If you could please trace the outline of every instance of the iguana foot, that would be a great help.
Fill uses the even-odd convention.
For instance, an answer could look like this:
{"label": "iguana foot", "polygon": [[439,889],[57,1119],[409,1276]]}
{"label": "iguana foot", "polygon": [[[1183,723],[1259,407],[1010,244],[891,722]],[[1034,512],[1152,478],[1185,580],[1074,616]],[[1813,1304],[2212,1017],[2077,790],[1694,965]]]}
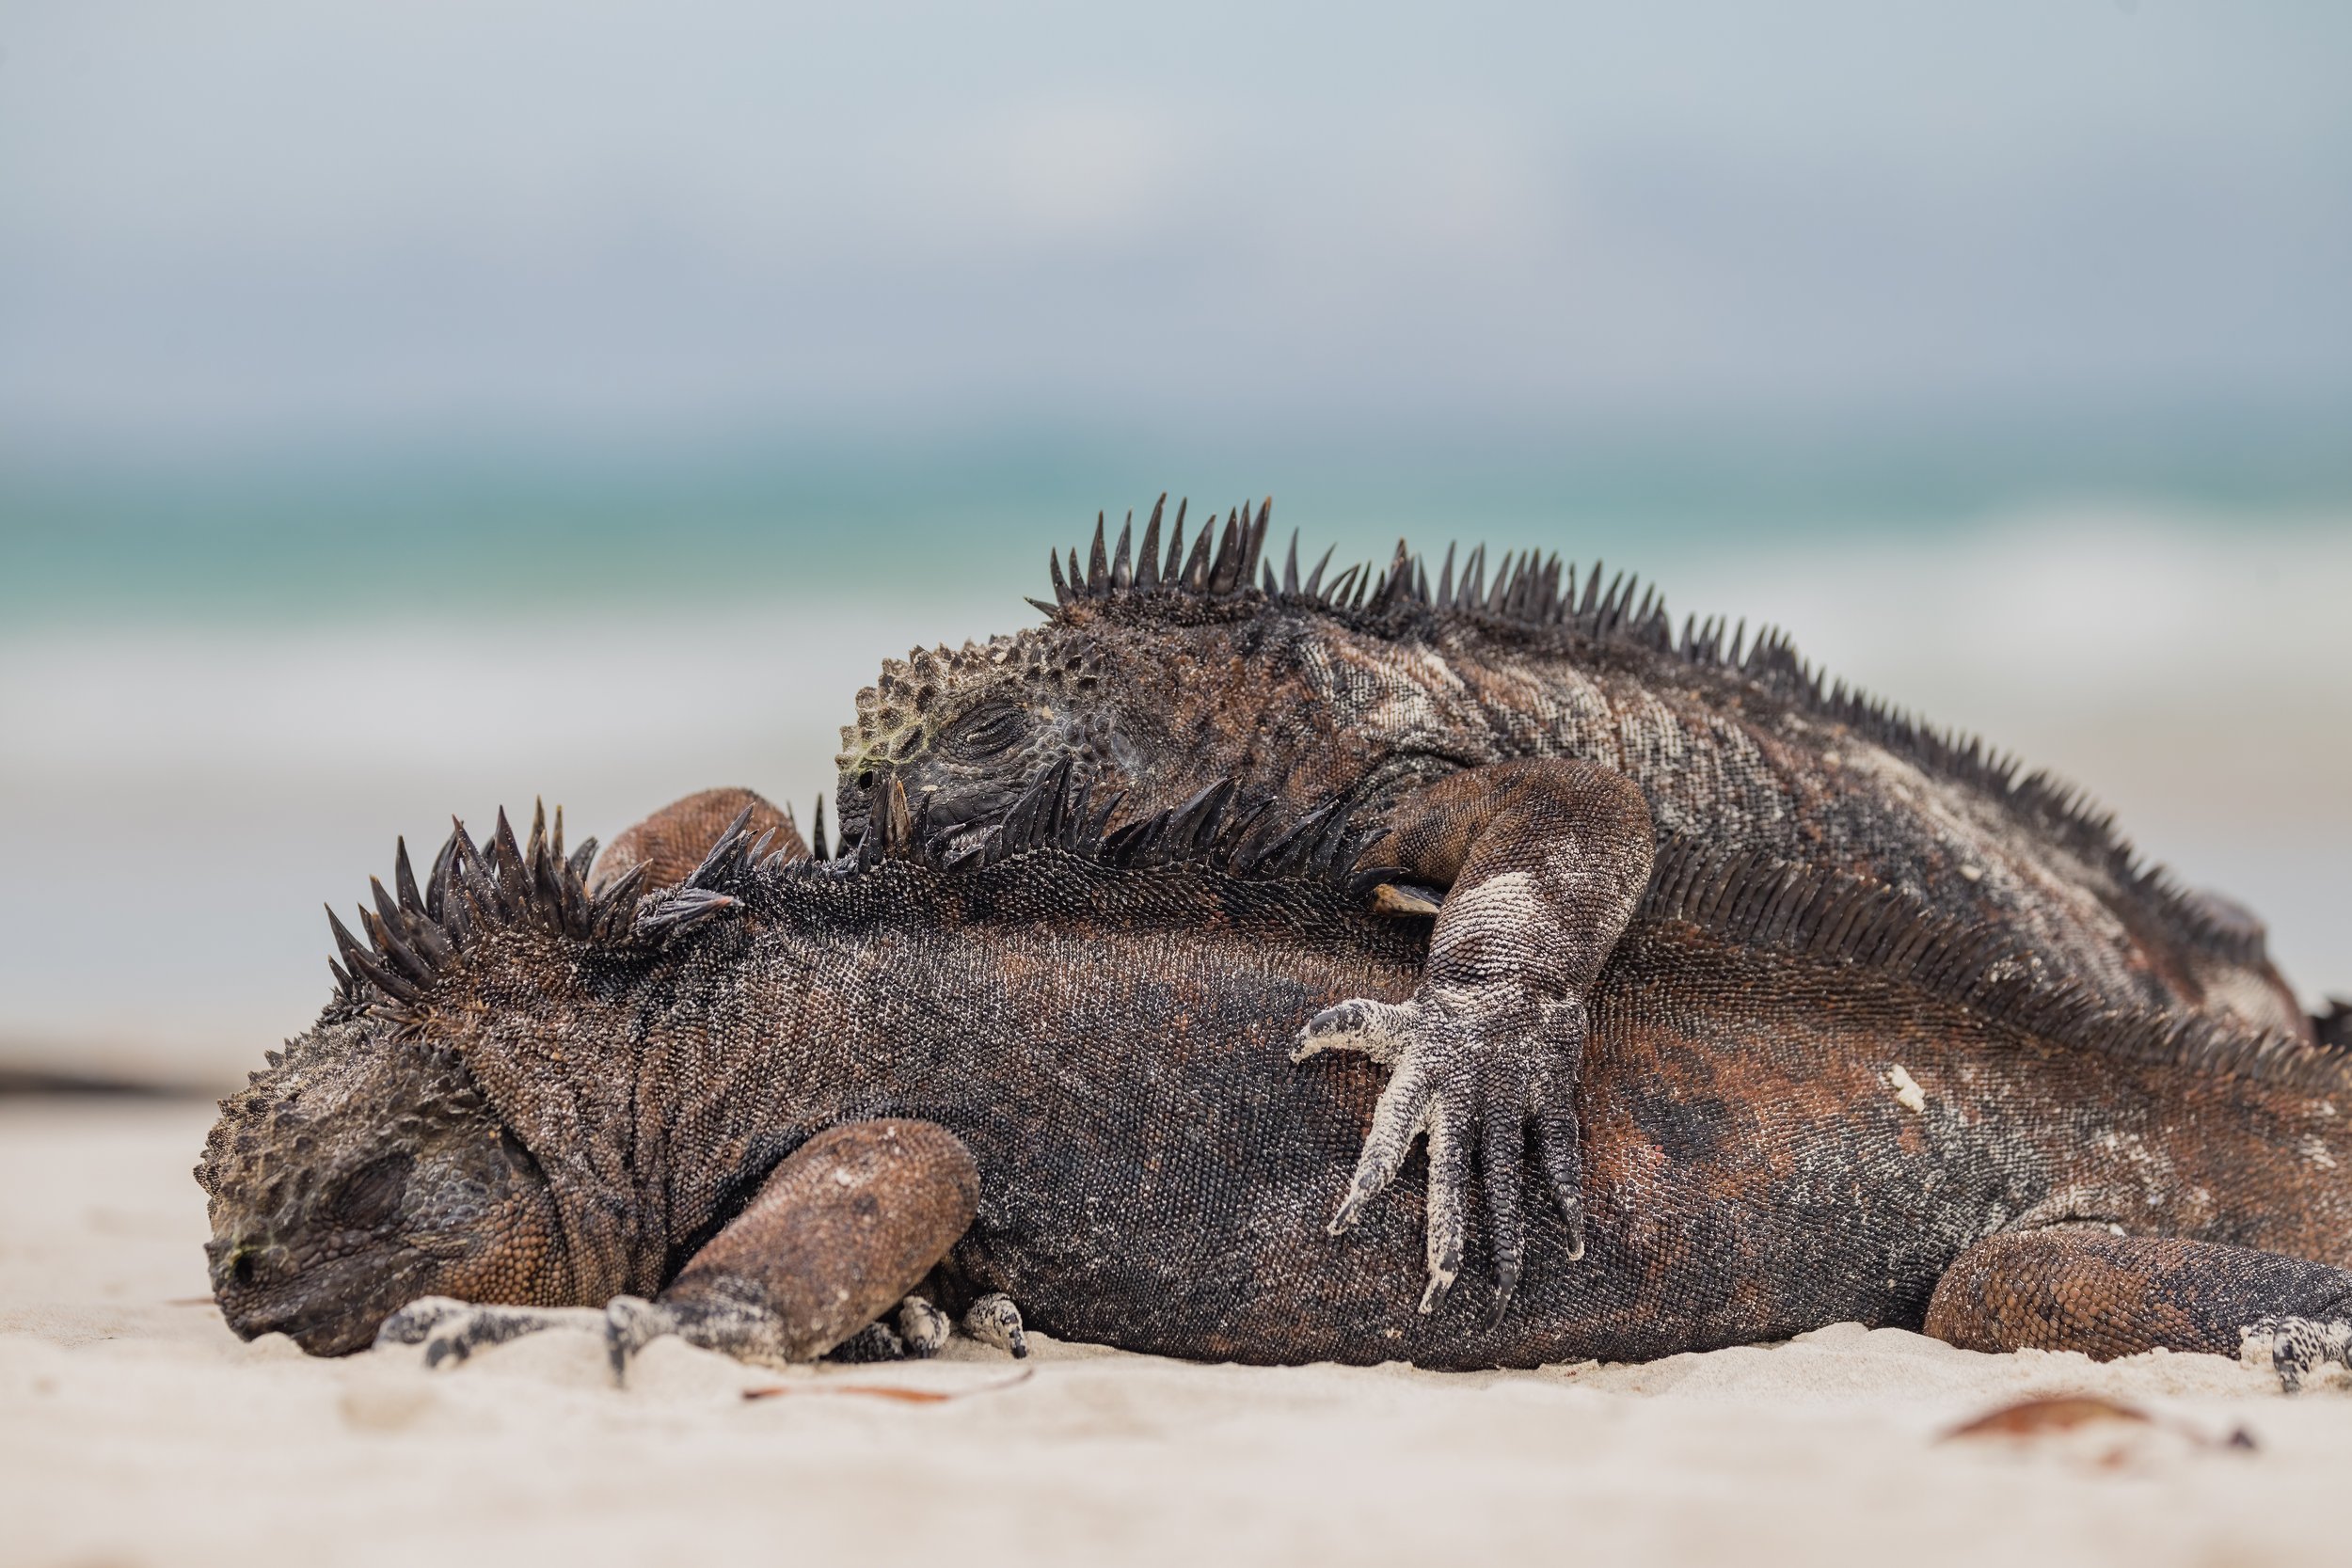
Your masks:
{"label": "iguana foot", "polygon": [[821,1359],[831,1362],[848,1364],[861,1364],[901,1361],[909,1358],[908,1350],[902,1338],[887,1322],[878,1320],[827,1352]]}
{"label": "iguana foot", "polygon": [[[606,1338],[615,1383],[625,1382],[628,1366],[637,1354],[656,1338],[675,1335],[699,1347],[747,1359],[771,1359],[770,1324],[728,1311],[712,1312],[704,1303],[674,1305],[624,1296],[612,1301],[604,1312]],[[825,1352],[819,1358],[847,1364],[930,1358],[949,1336],[947,1316],[927,1299],[910,1295],[889,1316],[875,1321]]]}
{"label": "iguana foot", "polygon": [[963,1328],[974,1339],[1007,1352],[1015,1358],[1025,1358],[1029,1353],[1021,1313],[1009,1297],[1001,1292],[992,1292],[977,1299],[963,1316]]}
{"label": "iguana foot", "polygon": [[422,1364],[429,1370],[459,1364],[479,1350],[549,1329],[596,1330],[603,1326],[605,1315],[591,1308],[552,1308],[471,1304],[446,1297],[425,1297],[402,1308],[384,1321],[373,1342],[376,1347],[423,1345]]}
{"label": "iguana foot", "polygon": [[854,1363],[930,1358],[935,1355],[949,1336],[951,1324],[947,1315],[923,1296],[911,1295],[901,1302],[894,1314],[876,1321],[826,1354],[824,1360]]}
{"label": "iguana foot", "polygon": [[911,1294],[899,1306],[897,1315],[897,1333],[910,1358],[925,1359],[934,1356],[948,1339],[952,1323],[946,1313],[926,1297]]}
{"label": "iguana foot", "polygon": [[1542,1165],[1568,1227],[1572,1259],[1584,1252],[1581,1156],[1574,1105],[1575,1075],[1584,1041],[1584,1009],[1576,1002],[1540,1002],[1506,981],[1479,986],[1431,985],[1402,1005],[1356,998],[1323,1010],[1302,1028],[1292,1060],[1300,1062],[1329,1049],[1359,1052],[1391,1069],[1344,1198],[1329,1227],[1334,1235],[1345,1232],[1397,1175],[1416,1136],[1427,1133],[1429,1164],[1426,1232],[1427,1284],[1418,1309],[1432,1314],[1444,1300],[1462,1266],[1473,1155],[1486,1194],[1498,1278],[1497,1310],[1509,1302],[1522,1272],[1526,1242],[1520,1203],[1531,1119]]}
{"label": "iguana foot", "polygon": [[2267,1316],[2241,1330],[2240,1357],[2247,1365],[2274,1370],[2284,1392],[2296,1393],[2312,1374],[2330,1365],[2352,1372],[2352,1323],[2340,1320],[2323,1321],[2293,1316]]}

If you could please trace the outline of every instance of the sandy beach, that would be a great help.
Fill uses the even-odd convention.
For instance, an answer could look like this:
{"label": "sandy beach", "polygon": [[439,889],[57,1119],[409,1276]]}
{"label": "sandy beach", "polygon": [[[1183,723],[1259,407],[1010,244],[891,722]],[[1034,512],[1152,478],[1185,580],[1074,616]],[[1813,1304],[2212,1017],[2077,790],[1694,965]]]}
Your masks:
{"label": "sandy beach", "polygon": [[[281,1338],[238,1343],[205,1297],[203,1199],[187,1174],[213,1112],[203,1101],[15,1097],[0,1112],[0,1561],[45,1565],[713,1561],[1344,1561],[1838,1562],[2338,1563],[2346,1551],[2339,1497],[2352,1455],[2352,1397],[2331,1387],[2282,1398],[2267,1376],[2218,1358],[2159,1354],[2100,1367],[2074,1354],[1976,1355],[1904,1332],[1834,1325],[1791,1342],[1622,1365],[1469,1375],[1377,1369],[1199,1366],[1047,1340],[1025,1365],[961,1342],[932,1364],[770,1372],[663,1341],[618,1390],[585,1337],[523,1340],[433,1373],[404,1351],[314,1361]],[[1955,1428],[2024,1399],[2098,1394],[2144,1413],[2028,1436],[1951,1436]]]}

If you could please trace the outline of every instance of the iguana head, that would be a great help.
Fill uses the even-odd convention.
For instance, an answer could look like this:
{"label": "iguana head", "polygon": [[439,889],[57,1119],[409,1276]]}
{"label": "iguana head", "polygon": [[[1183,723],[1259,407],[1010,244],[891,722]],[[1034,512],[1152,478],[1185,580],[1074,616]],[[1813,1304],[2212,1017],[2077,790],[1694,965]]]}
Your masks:
{"label": "iguana head", "polygon": [[420,1296],[441,1294],[485,1302],[552,1304],[567,1298],[578,1269],[560,1194],[548,1176],[547,1134],[518,1115],[505,1085],[519,1033],[560,1062],[565,1028],[579,1022],[569,958],[632,896],[640,877],[626,878],[615,898],[591,899],[583,884],[593,841],[567,863],[540,823],[524,851],[501,818],[494,844],[478,851],[460,829],[441,854],[428,891],[420,890],[402,848],[393,894],[375,884],[375,909],[361,911],[367,943],[329,914],[342,953],[335,993],[316,1022],[222,1104],[195,1176],[209,1196],[211,1284],[230,1327],[244,1338],[282,1331],[311,1354],[333,1354],[366,1347],[385,1316]]}
{"label": "iguana head", "polygon": [[[845,839],[860,834],[895,786],[951,853],[960,835],[991,826],[1040,772],[1068,762],[1072,778],[1100,800],[1121,794],[1126,821],[1172,805],[1206,784],[1232,778],[1277,794],[1295,782],[1256,766],[1267,758],[1314,757],[1343,767],[1348,744],[1337,735],[1301,745],[1300,727],[1329,727],[1346,707],[1326,700],[1333,670],[1314,632],[1327,604],[1319,576],[1302,589],[1293,562],[1286,584],[1255,580],[1270,515],[1233,512],[1218,531],[1205,526],[1186,552],[1181,507],[1163,560],[1160,509],[1154,509],[1136,556],[1125,530],[1112,551],[1098,526],[1089,564],[1053,562],[1057,600],[1044,626],[958,650],[920,650],[886,664],[878,683],[857,694],[857,723],[843,729],[836,799]],[[1337,587],[1342,595],[1362,585],[1353,571]]]}
{"label": "iguana head", "polygon": [[453,1294],[477,1299],[529,1301],[557,1234],[548,1186],[523,1143],[501,1122],[454,1053],[429,1044],[338,999],[312,1029],[289,1043],[280,1061],[223,1105],[196,1175],[208,1193],[213,1236],[206,1248],[214,1291],[230,1327],[243,1338],[283,1331],[312,1354],[335,1354],[365,1347],[385,1316],[421,1295]]}

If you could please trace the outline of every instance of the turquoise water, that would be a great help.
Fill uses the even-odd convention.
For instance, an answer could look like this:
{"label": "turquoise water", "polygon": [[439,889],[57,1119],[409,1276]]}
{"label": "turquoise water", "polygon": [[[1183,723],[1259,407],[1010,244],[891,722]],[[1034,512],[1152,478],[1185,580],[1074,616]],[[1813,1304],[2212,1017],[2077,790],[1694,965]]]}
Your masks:
{"label": "turquoise water", "polygon": [[0,452],[0,616],[20,626],[63,618],[301,619],[500,604],[540,608],[805,596],[829,603],[961,600],[1009,603],[1041,591],[1043,549],[1080,541],[1098,510],[1145,509],[1164,486],[1205,508],[1275,496],[1278,547],[1296,527],[1313,553],[1336,544],[1341,561],[1385,556],[1401,533],[1426,548],[1457,539],[1655,565],[1728,546],[1836,553],[1858,539],[1957,536],[2036,504],[2118,501],[2238,525],[2340,514],[2352,497],[2352,439],[2308,417],[2278,425],[2213,420],[2189,439],[2163,421],[2104,433],[1908,432],[1824,442],[1763,432],[1698,437],[1301,444],[1278,451],[1245,441],[1100,441],[1026,437],[951,443],[740,446],[650,458],[586,451],[416,451],[64,463]]}

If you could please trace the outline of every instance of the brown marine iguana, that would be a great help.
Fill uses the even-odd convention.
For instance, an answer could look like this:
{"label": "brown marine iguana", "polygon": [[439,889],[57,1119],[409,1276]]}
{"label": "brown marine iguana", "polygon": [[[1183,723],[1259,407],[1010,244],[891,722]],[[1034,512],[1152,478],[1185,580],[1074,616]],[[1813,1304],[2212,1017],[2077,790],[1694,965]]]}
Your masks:
{"label": "brown marine iguana", "polygon": [[[1590,991],[1629,913],[1655,832],[1883,882],[1948,921],[2001,925],[2023,937],[2018,961],[2123,1010],[2198,1012],[2240,1028],[2317,1036],[2265,955],[2262,927],[2230,901],[2187,890],[2137,855],[2079,792],[1965,738],[1935,730],[1823,676],[1781,635],[1686,621],[1678,634],[1656,593],[1529,555],[1487,572],[1483,549],[1430,574],[1402,545],[1388,570],[1299,575],[1295,540],[1280,578],[1261,562],[1270,513],[1237,511],[1185,544],[1181,505],[1163,558],[1160,506],[1131,554],[1131,527],[1109,547],[1099,518],[1087,563],[1055,558],[1044,626],[954,652],[919,650],[857,696],[857,724],[845,730],[836,802],[850,835],[883,808],[919,816],[950,849],[974,845],[1036,770],[1066,759],[1101,793],[1122,792],[1122,822],[1237,788],[1296,815],[1335,800],[1395,829],[1375,852],[1422,887],[1386,889],[1391,903],[1438,908],[1429,968],[1408,998],[1350,1001],[1307,1022],[1300,1051],[1366,1050],[1397,1067],[1333,1225],[1359,1218],[1423,1130],[1448,1146],[1430,1204],[1429,1299],[1434,1306],[1459,1269],[1473,1146],[1490,1188],[1514,1188],[1531,1123],[1574,1227],[1576,1146],[1569,1107]],[[1508,1214],[1495,1214],[1503,1278],[1518,1274]]]}
{"label": "brown marine iguana", "polygon": [[[1339,1239],[1325,1234],[1333,1163],[1363,1139],[1383,1075],[1357,1057],[1300,1072],[1285,1050],[1299,1022],[1345,997],[1405,998],[1422,982],[1432,927],[1366,911],[1362,836],[1333,808],[1279,826],[1266,815],[1171,812],[1115,832],[1064,765],[1018,800],[978,852],[943,868],[884,814],[845,860],[785,859],[729,832],[684,882],[643,895],[643,869],[590,892],[589,857],[543,832],[452,838],[421,888],[402,855],[357,938],[338,922],[337,990],[317,1023],[224,1107],[197,1174],[210,1196],[212,1279],[238,1334],[282,1330],[317,1354],[422,1338],[446,1356],[595,1307],[617,1363],[657,1333],[752,1357],[809,1356],[850,1335],[943,1259],[912,1326],[1007,1291],[1049,1333],[1174,1355],[1257,1362],[1407,1360],[1448,1369],[1643,1356],[1779,1338],[1840,1320],[1920,1327],[1969,1345],[2237,1351],[2248,1335],[2292,1381],[2352,1343],[2352,1062],[2340,1051],[2202,1016],[2125,1014],[2024,962],[2030,939],[2005,924],[1963,924],[1883,883],[1671,839],[1591,992],[1581,1107],[1588,1257],[1564,1217],[1539,1205],[1524,1227],[1532,1268],[1518,1292],[1420,1310],[1398,1278],[1422,1248],[1418,1180]],[[1433,1164],[1467,1158],[1440,1135]]]}

